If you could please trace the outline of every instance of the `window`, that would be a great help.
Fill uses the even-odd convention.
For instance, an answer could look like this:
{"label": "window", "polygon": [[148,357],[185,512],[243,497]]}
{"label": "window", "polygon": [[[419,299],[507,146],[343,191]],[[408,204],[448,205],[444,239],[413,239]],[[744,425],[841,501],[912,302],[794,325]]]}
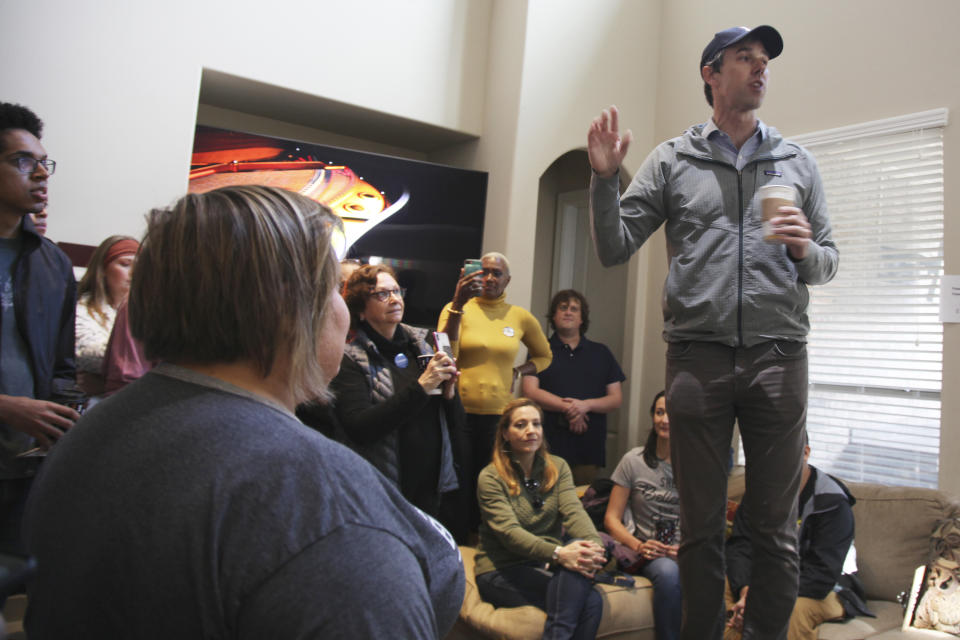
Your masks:
{"label": "window", "polygon": [[939,286],[943,271],[943,131],[947,118],[947,109],[937,110],[792,138],[816,155],[824,183],[833,234],[841,255],[838,274],[830,284],[811,287],[809,351],[810,391],[807,425],[812,447],[811,463],[846,480],[936,488],[938,481],[941,400],[942,326],[939,320]]}

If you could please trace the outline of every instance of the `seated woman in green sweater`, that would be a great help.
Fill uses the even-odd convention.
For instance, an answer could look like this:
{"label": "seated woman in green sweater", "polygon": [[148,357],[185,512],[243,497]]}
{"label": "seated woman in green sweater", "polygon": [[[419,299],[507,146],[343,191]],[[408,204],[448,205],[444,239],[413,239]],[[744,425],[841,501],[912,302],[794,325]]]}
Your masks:
{"label": "seated woman in green sweater", "polygon": [[[605,563],[604,551],[597,533],[577,496],[569,467],[563,459],[549,455],[543,435],[542,410],[531,400],[522,397],[508,404],[497,426],[491,463],[481,471],[478,481],[478,495],[482,518],[476,562],[476,582],[481,598],[497,607],[535,606],[547,612],[543,638],[595,638],[602,614],[602,601],[599,593],[593,589],[592,577]],[[564,545],[561,539],[563,528],[572,541]]]}

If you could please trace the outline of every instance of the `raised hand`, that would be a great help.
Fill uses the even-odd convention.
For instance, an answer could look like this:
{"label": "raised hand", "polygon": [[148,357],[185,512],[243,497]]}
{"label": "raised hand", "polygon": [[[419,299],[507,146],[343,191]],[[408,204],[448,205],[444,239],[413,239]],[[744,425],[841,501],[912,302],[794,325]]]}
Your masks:
{"label": "raised hand", "polygon": [[456,286],[452,306],[455,311],[460,311],[466,303],[473,297],[478,296],[482,288],[482,273],[478,271],[468,275],[463,275],[463,270],[461,267],[461,276]]}
{"label": "raised hand", "polygon": [[632,133],[629,129],[621,136],[619,132],[619,113],[615,106],[611,105],[608,109],[604,109],[598,117],[593,120],[588,130],[588,155],[591,166],[600,177],[609,177],[616,174],[628,150],[629,145],[632,140]]}

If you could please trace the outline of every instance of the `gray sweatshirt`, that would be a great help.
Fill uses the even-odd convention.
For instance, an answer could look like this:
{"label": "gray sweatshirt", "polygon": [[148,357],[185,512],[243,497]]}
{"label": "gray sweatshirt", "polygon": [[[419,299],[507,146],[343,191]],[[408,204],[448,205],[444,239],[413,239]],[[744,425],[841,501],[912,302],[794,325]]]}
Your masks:
{"label": "gray sweatshirt", "polygon": [[[663,292],[664,337],[668,342],[703,341],[748,347],[770,339],[803,342],[809,330],[807,285],[826,283],[836,274],[839,256],[831,235],[822,184],[814,158],[804,148],[783,139],[775,129],[760,123],[763,138],[759,149],[740,172],[701,134],[704,125],[693,126],[679,137],[664,142],[650,153],[621,198],[617,176],[605,179],[594,175],[591,184],[591,215],[595,245],[601,262],[606,266],[623,263],[664,223],[669,269]],[[801,261],[792,260],[784,245],[766,242],[763,238],[758,188],[767,184],[789,184],[797,190],[798,205],[810,221],[812,232],[809,254]]]}

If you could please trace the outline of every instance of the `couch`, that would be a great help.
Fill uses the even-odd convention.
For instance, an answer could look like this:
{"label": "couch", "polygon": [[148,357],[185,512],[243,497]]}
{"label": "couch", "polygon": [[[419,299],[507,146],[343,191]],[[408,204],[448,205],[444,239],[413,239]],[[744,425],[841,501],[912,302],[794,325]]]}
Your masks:
{"label": "couch", "polygon": [[[900,631],[904,608],[897,602],[898,593],[910,591],[915,568],[927,562],[930,537],[936,522],[947,517],[960,517],[960,505],[942,492],[919,488],[891,487],[867,483],[846,483],[858,502],[853,508],[856,524],[855,546],[857,551],[859,574],[868,599],[867,605],[877,618],[860,617],[842,622],[822,624],[818,635],[821,640],[911,640],[915,638],[955,638],[947,634],[930,631]],[[474,579],[474,548],[461,547],[466,576],[465,597],[458,620],[447,640],[478,640],[483,638],[532,639],[540,638],[546,614],[534,607],[496,608],[480,599]],[[646,579],[637,576],[635,588],[627,588],[598,585],[605,606],[597,638],[643,640],[655,640],[652,607],[652,587]],[[743,470],[739,467],[731,476],[728,488],[730,499],[739,501],[743,493]]]}
{"label": "couch", "polygon": [[866,483],[846,483],[857,501],[853,508],[856,529],[855,538],[859,576],[866,592],[868,608],[878,616],[874,619],[859,617],[840,623],[824,623],[820,629],[819,638],[825,640],[888,640],[922,638],[956,639],[953,635],[931,631],[900,631],[904,609],[897,601],[898,594],[911,590],[915,568],[928,562],[930,536],[938,520],[960,517],[960,504],[942,492],[923,488],[891,487]]}

